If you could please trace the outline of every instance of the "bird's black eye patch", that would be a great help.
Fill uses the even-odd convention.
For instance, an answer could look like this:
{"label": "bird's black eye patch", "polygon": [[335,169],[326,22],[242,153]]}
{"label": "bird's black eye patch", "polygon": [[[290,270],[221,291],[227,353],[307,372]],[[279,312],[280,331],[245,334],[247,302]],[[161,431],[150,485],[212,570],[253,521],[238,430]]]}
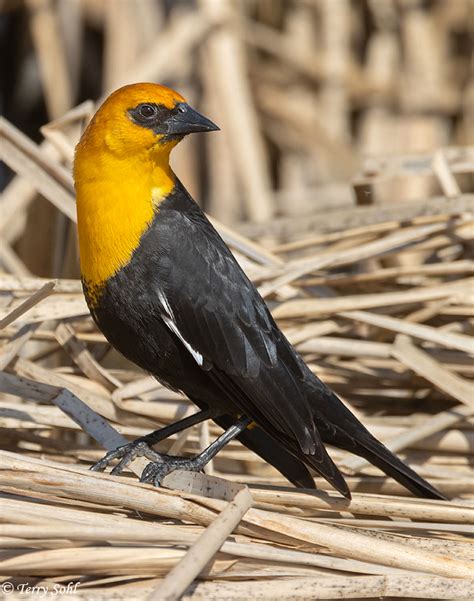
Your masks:
{"label": "bird's black eye patch", "polygon": [[168,118],[170,114],[170,110],[163,105],[152,103],[140,103],[135,107],[128,110],[131,119],[138,125],[154,130]]}

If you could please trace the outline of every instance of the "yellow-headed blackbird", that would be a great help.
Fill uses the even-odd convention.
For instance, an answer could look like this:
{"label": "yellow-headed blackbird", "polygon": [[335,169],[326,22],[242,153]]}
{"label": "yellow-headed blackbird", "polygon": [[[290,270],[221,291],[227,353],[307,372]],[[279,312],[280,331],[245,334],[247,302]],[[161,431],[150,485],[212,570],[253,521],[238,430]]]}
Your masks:
{"label": "yellow-headed blackbird", "polygon": [[[182,96],[166,87],[148,83],[126,86],[113,93],[99,109],[85,131],[77,148],[74,166],[82,280],[90,311],[99,328],[117,350],[170,388],[184,392],[200,409],[198,413],[107,454],[93,469],[104,469],[112,459],[122,459],[114,471],[118,473],[138,454],[151,460],[141,479],[159,484],[164,475],[178,467],[198,470],[234,436],[275,467],[289,480],[299,487],[315,487],[308,468],[312,468],[349,499],[351,494],[345,481],[325,449],[324,443],[361,455],[417,495],[432,498],[444,497],[372,436],[336,395],[312,373],[275,323],[263,299],[237,263],[232,253],[170,168],[168,155],[185,134],[218,130],[212,122],[191,108]],[[154,452],[149,446],[178,431],[211,417],[226,432],[196,458],[176,458]]]}

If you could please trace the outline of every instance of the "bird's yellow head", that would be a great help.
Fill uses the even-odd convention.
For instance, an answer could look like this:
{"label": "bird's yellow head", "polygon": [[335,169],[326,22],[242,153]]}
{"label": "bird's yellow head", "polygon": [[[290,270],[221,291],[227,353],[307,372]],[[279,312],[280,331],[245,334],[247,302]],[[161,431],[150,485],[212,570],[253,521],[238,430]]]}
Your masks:
{"label": "bird's yellow head", "polygon": [[111,153],[118,157],[124,157],[139,153],[148,153],[167,154],[188,133],[212,131],[219,129],[214,123],[193,109],[179,93],[167,87],[151,83],[140,83],[125,86],[112,93],[100,107],[83,134],[76,152],[76,164],[80,163],[82,153],[97,151]]}
{"label": "bird's yellow head", "polygon": [[175,178],[169,164],[169,152],[185,135],[196,132],[205,132],[219,129],[214,123],[193,109],[179,93],[158,84],[140,83],[123,87],[111,94],[98,110],[84,132],[76,149],[73,171],[76,191],[80,255],[82,276],[90,290],[100,290],[104,283],[129,261],[143,234],[151,222],[160,204],[174,190]]}

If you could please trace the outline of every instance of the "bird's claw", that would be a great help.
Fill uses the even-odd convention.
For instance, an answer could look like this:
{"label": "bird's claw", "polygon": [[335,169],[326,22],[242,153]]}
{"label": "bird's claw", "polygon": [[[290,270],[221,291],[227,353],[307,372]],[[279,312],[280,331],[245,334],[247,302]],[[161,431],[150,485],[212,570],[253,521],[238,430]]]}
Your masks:
{"label": "bird's claw", "polygon": [[180,457],[162,454],[154,451],[145,441],[138,439],[128,444],[121,446],[114,450],[109,452],[100,460],[89,468],[93,471],[104,471],[111,462],[118,459],[119,463],[111,470],[111,475],[119,475],[134,460],[138,457],[144,457],[150,461],[143,471],[139,482],[150,483],[159,487],[164,477],[173,471],[179,469],[191,471],[201,471],[206,462],[200,455],[193,458]]}
{"label": "bird's claw", "polygon": [[139,439],[128,444],[121,446],[114,450],[109,452],[100,460],[90,467],[90,470],[103,472],[109,464],[116,459],[120,460],[118,464],[112,469],[111,474],[115,475],[119,475],[132,461],[138,457],[144,457],[153,462],[160,463],[162,455],[152,450],[146,442]]}
{"label": "bird's claw", "polygon": [[204,463],[199,455],[197,457],[191,458],[168,456],[162,456],[160,461],[154,461],[148,464],[145,468],[139,481],[145,483],[150,483],[157,487],[161,486],[162,481],[166,475],[178,469],[182,470],[199,472],[203,469]]}

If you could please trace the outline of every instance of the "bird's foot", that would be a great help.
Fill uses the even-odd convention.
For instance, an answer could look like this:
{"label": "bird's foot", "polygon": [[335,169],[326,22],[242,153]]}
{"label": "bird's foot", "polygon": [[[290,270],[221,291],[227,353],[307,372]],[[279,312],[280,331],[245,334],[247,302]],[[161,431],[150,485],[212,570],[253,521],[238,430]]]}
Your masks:
{"label": "bird's foot", "polygon": [[144,440],[138,439],[109,452],[103,458],[89,468],[94,471],[104,471],[112,461],[119,460],[119,462],[111,471],[111,475],[120,475],[129,464],[138,457],[144,457],[151,462],[145,468],[140,479],[140,482],[151,483],[158,487],[165,476],[177,469],[192,471],[201,471],[208,460],[205,453],[192,458],[173,456],[159,453],[155,451]]}
{"label": "bird's foot", "polygon": [[160,486],[161,482],[165,476],[175,470],[179,469],[198,472],[229,442],[241,433],[252,422],[251,418],[243,417],[235,424],[231,426],[204,450],[200,454],[190,458],[173,456],[159,453],[150,448],[150,442],[156,441],[156,437],[152,438],[155,432],[147,437],[140,438],[128,444],[109,452],[98,462],[89,469],[96,471],[103,471],[113,460],[120,459],[119,463],[110,472],[115,475],[120,474],[136,457],[146,457],[151,463],[146,466],[142,474],[140,481]]}
{"label": "bird's foot", "polygon": [[162,481],[166,475],[176,470],[182,470],[198,472],[203,469],[207,462],[206,458],[201,454],[191,458],[166,455],[162,455],[158,461],[153,461],[146,466],[139,481],[141,482],[150,483],[157,487],[161,486]]}
{"label": "bird's foot", "polygon": [[152,462],[159,463],[163,455],[156,452],[149,446],[147,442],[141,439],[138,439],[107,453],[102,459],[89,468],[93,471],[104,471],[111,462],[118,459],[119,463],[112,469],[111,474],[118,475],[134,460],[138,457],[144,457]]}

